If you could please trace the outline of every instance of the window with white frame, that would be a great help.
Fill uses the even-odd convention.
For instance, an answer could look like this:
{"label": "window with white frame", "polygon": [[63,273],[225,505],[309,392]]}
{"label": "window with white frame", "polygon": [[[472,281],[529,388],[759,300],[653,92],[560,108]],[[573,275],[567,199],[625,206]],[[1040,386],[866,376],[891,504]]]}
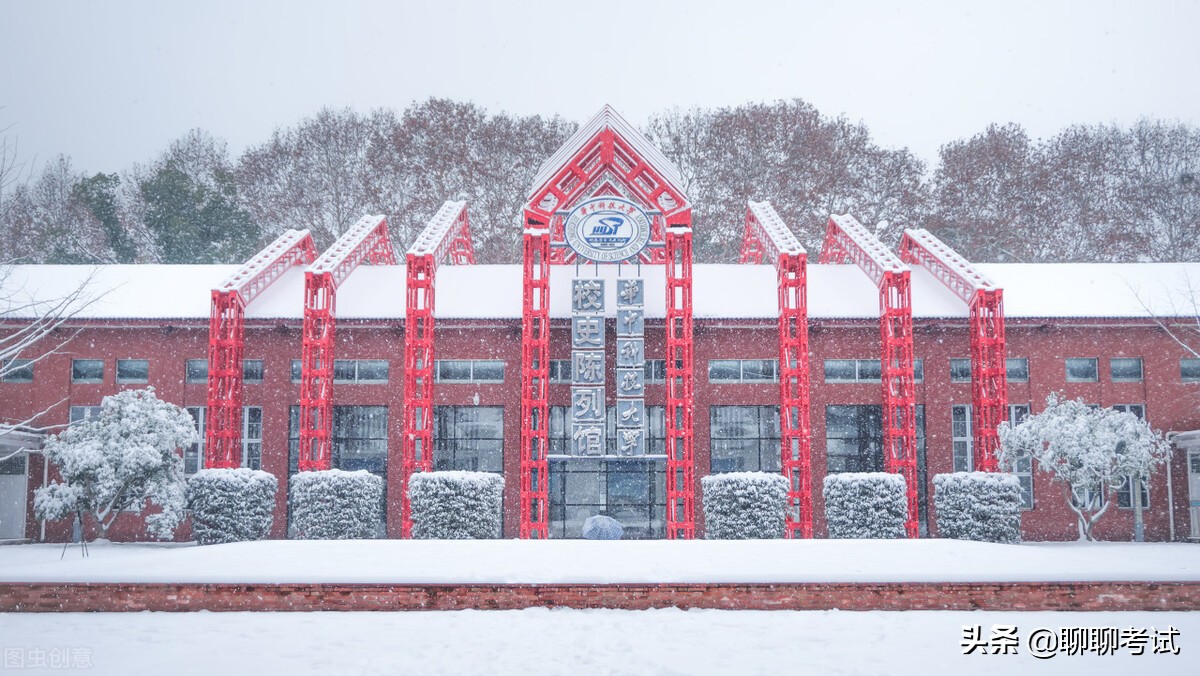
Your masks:
{"label": "window with white frame", "polygon": [[243,362],[243,382],[247,384],[261,384],[264,379],[264,360],[260,359],[245,359]]}
{"label": "window with white frame", "polygon": [[666,372],[665,359],[646,359],[644,366],[644,379],[646,383],[653,384],[661,384],[666,382]]}
{"label": "window with white frame", "polygon": [[567,384],[571,383],[572,377],[572,371],[571,360],[551,360],[549,368],[549,382],[553,384]]}
{"label": "window with white frame", "polygon": [[71,406],[69,410],[69,422],[73,424],[78,422],[87,421],[94,421],[99,419],[101,408],[100,406]]}
{"label": "window with white frame", "polygon": [[1006,358],[1006,376],[1008,381],[1013,382],[1029,382],[1029,362],[1028,358]]}
{"label": "window with white frame", "polygon": [[248,406],[243,408],[242,459],[241,466],[256,470],[261,470],[262,448],[263,420],[262,407]]}
{"label": "window with white frame", "polygon": [[72,359],[72,383],[102,383],[104,375],[104,361],[99,359]]}
{"label": "window with white frame", "polygon": [[9,359],[4,361],[0,369],[0,382],[11,383],[32,383],[34,375],[34,362],[30,359]]}
{"label": "window with white frame", "polygon": [[781,458],[781,424],[778,406],[710,406],[710,471],[714,473],[748,471],[780,472]]}
{"label": "window with white frame", "polygon": [[208,379],[208,364],[207,359],[190,359],[186,361],[185,370],[185,377],[186,383],[195,384],[206,383]]}
{"label": "window with white frame", "polygon": [[503,473],[504,410],[503,406],[434,406],[434,445],[433,462],[436,470],[458,470]]}
{"label": "window with white frame", "polygon": [[299,359],[292,359],[290,363],[290,379],[292,383],[299,383],[302,378],[302,361]]}
{"label": "window with white frame", "polygon": [[333,367],[333,380],[335,384],[387,384],[389,376],[389,362],[385,360],[339,360],[335,359]]}
{"label": "window with white frame", "polygon": [[142,359],[118,359],[116,363],[116,382],[122,384],[133,384],[148,383],[149,379],[149,365],[148,360]]}
{"label": "window with white frame", "polygon": [[1068,358],[1065,360],[1066,382],[1098,382],[1098,358]]}
{"label": "window with white frame", "polygon": [[[1027,455],[1016,460],[1012,472],[1019,480],[1022,506],[1022,510],[1032,510],[1034,506],[1033,479],[1033,460],[1031,456]],[[1017,425],[1024,421],[1030,415],[1030,406],[1026,404],[1014,404],[1009,406],[1009,421],[1011,425]]]}
{"label": "window with white frame", "polygon": [[435,360],[435,381],[445,383],[500,383],[504,382],[505,364],[504,360]]}
{"label": "window with white frame", "polygon": [[825,410],[827,462],[827,473],[854,472],[878,472],[883,470],[883,438],[882,405],[826,405]]}
{"label": "window with white frame", "polygon": [[871,382],[877,383],[881,381],[881,365],[879,359],[826,359],[823,365],[825,382],[836,383]]}
{"label": "window with white frame", "polygon": [[1194,358],[1185,358],[1180,360],[1180,377],[1182,382],[1200,382],[1200,359]]}
{"label": "window with white frame", "polygon": [[206,439],[206,407],[186,407],[187,411],[192,418],[198,435],[198,442],[184,449],[184,475],[191,475],[203,468]]}
{"label": "window with white frame", "polygon": [[971,360],[967,358],[950,359],[950,370],[951,382],[971,382]]}
{"label": "window with white frame", "polygon": [[953,405],[951,410],[952,416],[952,443],[954,472],[968,472],[973,471],[973,446],[971,405]]}
{"label": "window with white frame", "polygon": [[1143,379],[1143,362],[1141,358],[1110,358],[1110,377],[1113,382],[1141,382]]}
{"label": "window with white frame", "polygon": [[742,383],[777,382],[778,378],[777,359],[724,359],[722,360],[710,360],[708,364],[709,383]]}

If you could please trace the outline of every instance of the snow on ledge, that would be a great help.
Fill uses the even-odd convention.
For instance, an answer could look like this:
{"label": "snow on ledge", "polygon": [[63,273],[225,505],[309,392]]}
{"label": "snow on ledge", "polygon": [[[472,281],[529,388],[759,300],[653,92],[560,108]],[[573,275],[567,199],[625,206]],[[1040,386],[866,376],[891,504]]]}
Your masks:
{"label": "snow on ledge", "polygon": [[86,559],[75,545],[64,554],[61,544],[0,546],[0,582],[217,583],[375,583],[408,584],[459,583],[516,584],[902,582],[1143,581],[1200,581],[1200,547],[1188,544],[1152,543],[1043,543],[1008,545],[949,540],[921,540],[824,540],[660,541],[504,540],[466,541],[428,540],[306,541],[276,540],[204,546],[145,544],[92,545]]}

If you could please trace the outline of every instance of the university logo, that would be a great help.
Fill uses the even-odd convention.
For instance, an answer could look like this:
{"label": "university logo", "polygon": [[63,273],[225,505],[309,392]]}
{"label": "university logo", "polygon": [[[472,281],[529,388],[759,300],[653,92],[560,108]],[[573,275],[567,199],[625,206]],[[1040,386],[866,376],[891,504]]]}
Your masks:
{"label": "university logo", "polygon": [[564,234],[568,244],[580,257],[597,262],[611,263],[633,258],[647,246],[650,236],[650,217],[633,202],[620,198],[604,197],[587,200],[570,212],[564,224]]}

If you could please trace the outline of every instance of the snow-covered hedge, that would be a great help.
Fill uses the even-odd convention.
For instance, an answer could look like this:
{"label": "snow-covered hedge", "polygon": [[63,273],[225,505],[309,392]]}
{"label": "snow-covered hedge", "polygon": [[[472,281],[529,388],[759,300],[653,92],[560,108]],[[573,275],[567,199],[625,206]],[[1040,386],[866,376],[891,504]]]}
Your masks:
{"label": "snow-covered hedge", "polygon": [[1004,473],[960,472],[934,476],[936,521],[941,537],[1002,543],[1015,543],[1020,542],[1021,516],[1020,483],[1015,475]]}
{"label": "snow-covered hedge", "polygon": [[841,473],[827,475],[824,480],[823,490],[828,536],[835,539],[873,538],[882,539],[904,537],[907,512],[906,483],[901,475],[890,473]]}
{"label": "snow-covered hedge", "polygon": [[410,478],[409,493],[413,523],[412,537],[419,539],[485,539],[498,537],[501,532],[503,477],[495,473],[460,471],[417,472]]}
{"label": "snow-covered hedge", "polygon": [[212,544],[261,539],[267,536],[272,526],[278,481],[275,476],[266,472],[244,468],[231,469],[207,469],[199,471],[187,481],[187,502],[192,514],[192,530],[194,539],[201,544]]}
{"label": "snow-covered hedge", "polygon": [[784,537],[788,486],[787,479],[779,474],[760,472],[731,472],[711,475],[702,478],[703,502],[706,539],[760,539],[779,538]]}
{"label": "snow-covered hedge", "polygon": [[358,539],[375,538],[382,519],[383,479],[365,470],[351,471],[333,470],[300,472],[291,477],[289,496],[292,512],[292,523],[296,537],[303,539]]}

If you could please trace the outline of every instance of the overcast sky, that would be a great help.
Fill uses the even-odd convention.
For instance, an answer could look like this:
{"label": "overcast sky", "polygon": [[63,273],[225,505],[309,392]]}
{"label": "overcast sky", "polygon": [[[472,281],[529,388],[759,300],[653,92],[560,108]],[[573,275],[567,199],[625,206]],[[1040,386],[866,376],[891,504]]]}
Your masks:
{"label": "overcast sky", "polygon": [[720,106],[799,96],[827,113],[864,121],[883,145],[908,147],[930,162],[943,142],[976,134],[990,122],[1019,122],[1035,136],[1048,136],[1070,123],[1131,122],[1144,115],[1200,123],[1200,1],[1118,1],[869,2],[645,1],[410,2],[77,2],[0,0],[0,125],[19,138],[22,154],[42,160],[60,152],[71,155],[80,170],[111,171],[151,158],[191,127],[202,127],[226,139],[235,153],[325,106],[397,107],[433,96],[475,101],[490,110],[560,115],[582,122],[608,101],[638,126],[653,113],[672,106]]}

